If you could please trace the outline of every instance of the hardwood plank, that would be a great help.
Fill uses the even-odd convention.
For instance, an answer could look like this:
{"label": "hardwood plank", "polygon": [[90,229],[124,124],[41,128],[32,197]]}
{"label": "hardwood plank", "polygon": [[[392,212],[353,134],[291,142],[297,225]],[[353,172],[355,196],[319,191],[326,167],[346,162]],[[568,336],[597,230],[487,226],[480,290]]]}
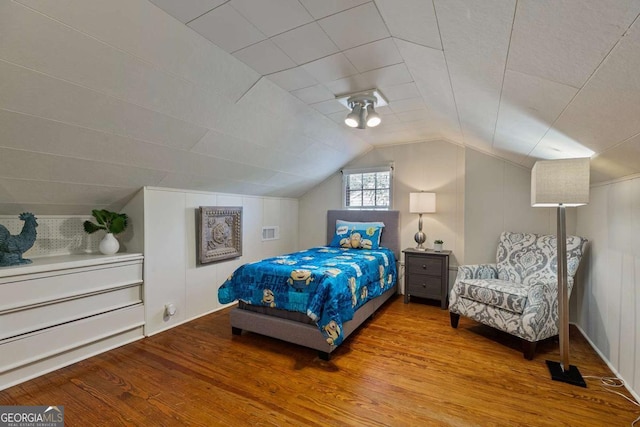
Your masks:
{"label": "hardwood plank", "polygon": [[[450,328],[448,311],[433,305],[416,302],[404,305],[401,297],[395,297],[333,353],[330,362],[320,361],[315,351],[255,334],[231,335],[228,309],[212,314],[162,333],[97,356],[0,392],[0,405],[64,405],[67,426],[290,425],[327,426],[331,425],[378,426],[583,426],[628,425],[640,414],[639,408],[618,396],[604,391],[596,380],[587,379],[587,389],[550,381],[545,359],[559,360],[558,344],[551,340],[539,344],[533,361],[524,360],[519,340],[461,317],[458,329]],[[612,376],[611,372],[576,329],[571,328],[571,363],[577,365],[584,376]]]}

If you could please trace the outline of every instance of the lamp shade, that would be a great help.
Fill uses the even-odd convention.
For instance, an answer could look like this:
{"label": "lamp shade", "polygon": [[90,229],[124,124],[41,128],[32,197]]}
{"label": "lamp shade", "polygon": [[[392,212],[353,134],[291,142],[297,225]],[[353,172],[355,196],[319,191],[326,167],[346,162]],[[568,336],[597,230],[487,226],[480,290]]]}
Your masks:
{"label": "lamp shade", "polygon": [[531,207],[554,207],[560,205],[571,207],[586,205],[589,201],[589,193],[590,171],[589,158],[578,158],[574,159],[547,160],[536,162],[532,170],[531,181]]}
{"label": "lamp shade", "polygon": [[410,193],[410,213],[436,213],[436,193],[422,192],[416,192],[414,193]]}

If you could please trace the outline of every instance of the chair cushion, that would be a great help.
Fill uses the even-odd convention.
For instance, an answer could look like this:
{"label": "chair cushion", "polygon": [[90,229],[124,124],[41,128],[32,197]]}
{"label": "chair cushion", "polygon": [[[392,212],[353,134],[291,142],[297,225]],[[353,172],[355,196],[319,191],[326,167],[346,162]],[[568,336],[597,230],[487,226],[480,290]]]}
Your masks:
{"label": "chair cushion", "polygon": [[[557,281],[556,235],[539,235],[531,233],[523,233],[503,232],[500,237],[497,253],[497,262],[498,278],[502,280],[530,285],[539,282]],[[567,236],[567,273],[570,278],[576,273],[586,240],[577,236]]]}
{"label": "chair cushion", "polygon": [[496,279],[464,279],[458,282],[458,294],[466,298],[485,304],[501,308],[518,314],[522,313],[527,302],[528,286],[522,284]]}

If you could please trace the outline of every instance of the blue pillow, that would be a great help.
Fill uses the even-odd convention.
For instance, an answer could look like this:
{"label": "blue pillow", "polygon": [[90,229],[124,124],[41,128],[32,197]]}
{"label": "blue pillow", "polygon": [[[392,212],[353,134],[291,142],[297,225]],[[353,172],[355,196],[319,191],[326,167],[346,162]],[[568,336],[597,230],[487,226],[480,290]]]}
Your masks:
{"label": "blue pillow", "polygon": [[380,238],[383,228],[378,226],[372,225],[365,227],[354,225],[348,226],[350,225],[337,225],[334,236],[329,246],[334,247],[361,249],[378,249],[380,244]]}

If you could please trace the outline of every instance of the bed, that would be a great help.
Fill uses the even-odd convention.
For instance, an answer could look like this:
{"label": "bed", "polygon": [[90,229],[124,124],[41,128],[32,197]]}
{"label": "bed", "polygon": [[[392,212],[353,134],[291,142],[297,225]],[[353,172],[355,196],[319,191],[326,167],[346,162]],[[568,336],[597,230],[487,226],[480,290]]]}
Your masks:
{"label": "bed", "polygon": [[[328,360],[332,352],[382,305],[397,292],[397,263],[400,251],[399,236],[399,211],[362,211],[328,210],[327,215],[327,242],[335,244],[336,220],[361,223],[382,222],[384,227],[380,235],[380,248],[348,249],[331,246],[306,249],[295,254],[288,254],[240,266],[220,288],[218,295],[220,301],[224,303],[237,299],[239,305],[230,312],[232,333],[239,336],[244,330],[279,339],[317,350],[321,359]],[[258,290],[253,290],[253,294],[237,290],[234,286],[243,288],[247,282],[256,281],[249,268],[261,269],[260,263],[267,262],[269,269],[278,264],[295,264],[289,270],[300,270],[300,255],[320,267],[324,273],[321,278],[302,275],[296,276],[297,272],[291,271],[290,286],[286,299],[289,303],[295,298],[303,298],[302,289],[308,287],[313,293],[308,301],[303,299],[295,311],[290,307],[282,309],[282,300],[278,300],[278,292],[271,293],[269,286],[263,284]],[[341,308],[322,308],[316,303],[317,295],[322,295]],[[379,268],[378,283],[364,283],[372,268]],[[347,271],[357,271],[361,283],[355,284]],[[338,257],[338,261],[324,260],[324,255],[331,251]],[[341,294],[332,290],[350,288],[351,293]],[[265,282],[272,281],[270,273],[264,273]],[[308,311],[303,307],[309,300]],[[330,267],[336,265],[335,275]],[[339,312],[339,318],[331,317]],[[349,263],[349,267],[339,263]]]}

